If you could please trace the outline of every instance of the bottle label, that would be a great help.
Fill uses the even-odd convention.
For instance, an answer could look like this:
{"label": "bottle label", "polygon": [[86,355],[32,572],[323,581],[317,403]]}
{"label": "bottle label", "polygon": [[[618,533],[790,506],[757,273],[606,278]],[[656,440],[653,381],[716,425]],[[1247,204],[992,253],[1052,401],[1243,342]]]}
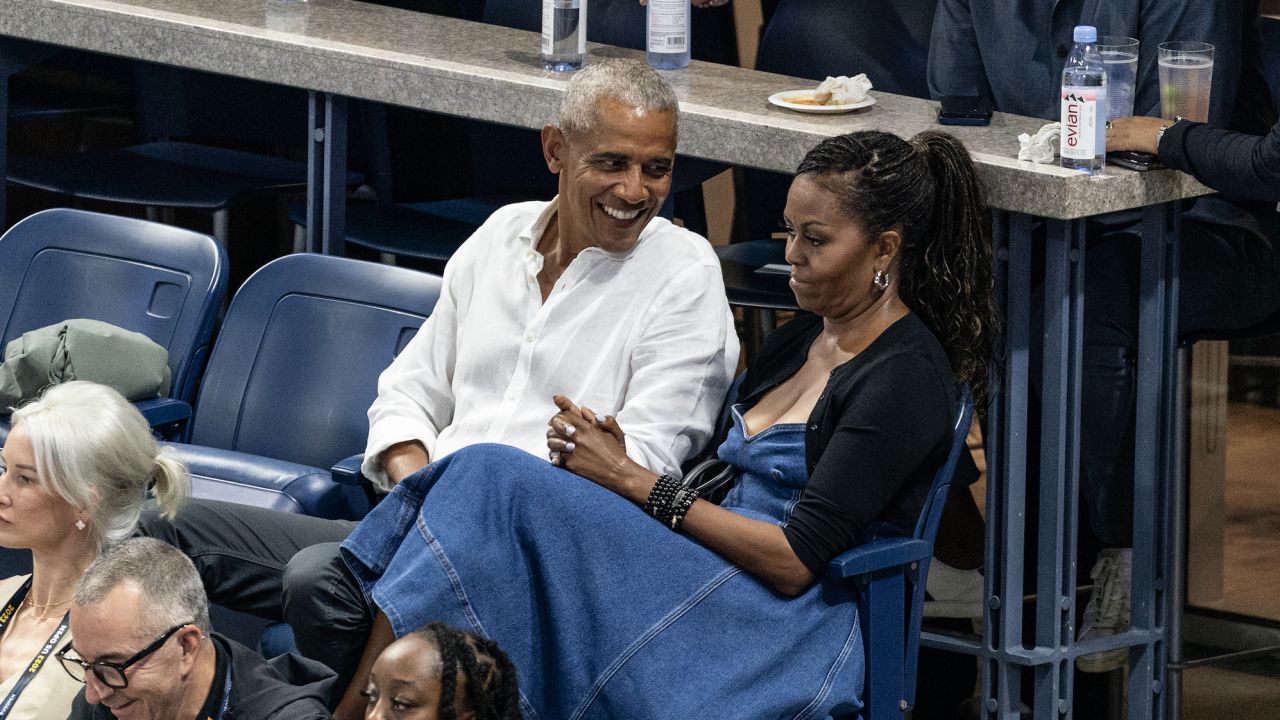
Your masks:
{"label": "bottle label", "polygon": [[1103,153],[1105,142],[1105,114],[1106,92],[1103,86],[1063,86],[1061,93],[1061,124],[1060,153],[1063,158],[1078,160],[1091,160]]}
{"label": "bottle label", "polygon": [[[586,45],[586,17],[585,6],[586,0],[542,0],[542,26],[541,51],[544,56],[551,56],[555,51],[556,32],[561,29],[556,28],[557,12],[571,11],[578,12],[581,6],[582,11],[579,15],[578,42],[577,53],[585,53]],[[564,22],[563,18],[559,19]]]}
{"label": "bottle label", "polygon": [[649,0],[647,19],[648,51],[656,53],[683,53],[688,51],[688,24],[689,0]]}

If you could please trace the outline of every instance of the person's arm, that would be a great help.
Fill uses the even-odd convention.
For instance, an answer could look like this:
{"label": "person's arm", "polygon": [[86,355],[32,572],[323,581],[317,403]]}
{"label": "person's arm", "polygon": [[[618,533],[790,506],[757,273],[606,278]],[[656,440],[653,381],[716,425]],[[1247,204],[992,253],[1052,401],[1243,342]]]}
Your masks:
{"label": "person's arm", "polygon": [[640,466],[679,476],[681,465],[706,445],[713,431],[716,417],[737,365],[738,344],[718,267],[708,264],[691,267],[672,278],[656,296],[641,323],[643,333],[630,359],[631,374],[621,408],[616,414],[618,423],[627,429],[626,451]]}
{"label": "person's arm", "polygon": [[361,694],[366,686],[366,681],[373,665],[380,653],[396,639],[390,621],[381,611],[377,610],[366,646],[355,672],[333,714],[334,720],[360,720],[364,717],[367,701]]}
{"label": "person's arm", "polygon": [[452,378],[456,359],[458,324],[456,284],[469,277],[473,259],[465,243],[447,267],[440,297],[432,313],[415,336],[379,377],[377,397],[368,410],[369,433],[361,472],[382,490],[389,490],[402,479],[426,464],[439,434],[452,420],[454,405]]}
{"label": "person's arm", "polygon": [[949,439],[955,391],[950,377],[941,377],[937,367],[923,355],[903,354],[887,358],[843,394],[839,421],[784,529],[788,541],[802,562],[814,573],[822,573],[829,561],[844,551],[865,542],[867,528],[890,508],[913,476],[919,477],[924,465],[945,449]]}
{"label": "person's arm", "polygon": [[1114,150],[1133,150],[1156,154],[1165,166],[1187,172],[1204,184],[1233,198],[1244,200],[1280,201],[1280,122],[1265,136],[1246,135],[1186,121],[1175,123],[1156,117],[1131,117],[1114,120],[1107,136],[1108,147]]}
{"label": "person's arm", "polygon": [[928,85],[933,99],[949,96],[976,96],[991,99],[992,93],[975,30],[969,0],[939,0],[932,27],[927,63]]}
{"label": "person's arm", "polygon": [[[685,515],[682,530],[719,554],[785,595],[798,595],[814,581],[814,575],[802,563],[788,544],[781,528],[773,523],[747,518],[700,499],[693,504]],[[628,456],[620,444],[621,432],[613,422],[603,427],[592,417],[588,409],[580,409],[564,396],[556,396],[555,401],[562,411],[553,418],[548,444],[551,451],[560,453],[556,464],[591,480],[643,507],[658,478],[658,474],[642,466]],[[574,442],[572,451],[565,451],[565,442]],[[574,427],[573,432],[565,433],[568,426]]]}

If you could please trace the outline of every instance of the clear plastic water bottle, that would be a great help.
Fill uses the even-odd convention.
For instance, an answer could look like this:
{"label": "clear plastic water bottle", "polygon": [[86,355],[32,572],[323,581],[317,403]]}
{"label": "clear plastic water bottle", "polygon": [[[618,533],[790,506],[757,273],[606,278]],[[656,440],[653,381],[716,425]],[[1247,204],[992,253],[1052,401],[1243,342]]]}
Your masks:
{"label": "clear plastic water bottle", "polygon": [[1104,168],[1107,112],[1107,76],[1105,66],[1096,45],[1098,32],[1094,26],[1076,26],[1073,34],[1074,44],[1067,58],[1062,75],[1060,153],[1063,167],[1095,173]]}
{"label": "clear plastic water bottle", "polygon": [[651,67],[659,69],[677,69],[687,67],[690,61],[691,29],[689,0],[647,0],[647,44],[646,61]]}
{"label": "clear plastic water bottle", "polygon": [[541,51],[544,67],[548,70],[561,72],[578,70],[582,65],[585,58],[587,29],[587,0],[542,0],[542,46]]}

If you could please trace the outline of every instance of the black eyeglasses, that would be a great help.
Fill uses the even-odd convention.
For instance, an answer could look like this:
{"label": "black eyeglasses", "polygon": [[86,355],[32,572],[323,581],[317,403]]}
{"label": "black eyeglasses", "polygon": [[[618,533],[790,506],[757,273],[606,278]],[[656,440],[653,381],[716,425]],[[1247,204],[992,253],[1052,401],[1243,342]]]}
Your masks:
{"label": "black eyeglasses", "polygon": [[159,636],[150,644],[122,663],[99,661],[90,662],[78,657],[68,657],[67,653],[74,651],[70,643],[55,654],[65,671],[74,679],[82,683],[85,682],[86,672],[91,670],[98,680],[111,689],[124,689],[129,685],[125,671],[158,650],[167,640],[180,630],[194,623],[183,623],[168,630]]}

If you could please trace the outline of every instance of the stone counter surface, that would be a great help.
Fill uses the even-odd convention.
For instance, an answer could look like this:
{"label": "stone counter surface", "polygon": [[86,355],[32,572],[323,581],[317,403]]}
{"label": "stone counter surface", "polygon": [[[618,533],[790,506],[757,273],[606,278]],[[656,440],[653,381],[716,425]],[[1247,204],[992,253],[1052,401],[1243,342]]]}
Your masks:
{"label": "stone counter surface", "polygon": [[[276,83],[469,118],[533,128],[553,120],[568,77],[541,70],[537,34],[346,0],[123,0],[5,0],[0,3],[0,34],[46,43]],[[809,115],[774,107],[766,99],[775,92],[816,86],[813,81],[694,61],[686,70],[664,72],[681,101],[680,153],[735,164],[790,173],[807,150],[823,138],[854,130],[882,129],[907,137],[924,130],[941,129],[960,137],[971,150],[993,207],[1059,219],[1071,219],[1203,194],[1209,191],[1186,175],[1172,171],[1138,173],[1116,168],[1094,178],[1056,166],[1016,161],[1017,134],[1038,130],[1043,120],[997,113],[989,127],[943,127],[936,124],[936,102],[874,91],[875,106],[844,115]],[[643,57],[637,51],[591,44],[588,57]],[[831,74],[857,74],[858,68],[831,68]]]}

